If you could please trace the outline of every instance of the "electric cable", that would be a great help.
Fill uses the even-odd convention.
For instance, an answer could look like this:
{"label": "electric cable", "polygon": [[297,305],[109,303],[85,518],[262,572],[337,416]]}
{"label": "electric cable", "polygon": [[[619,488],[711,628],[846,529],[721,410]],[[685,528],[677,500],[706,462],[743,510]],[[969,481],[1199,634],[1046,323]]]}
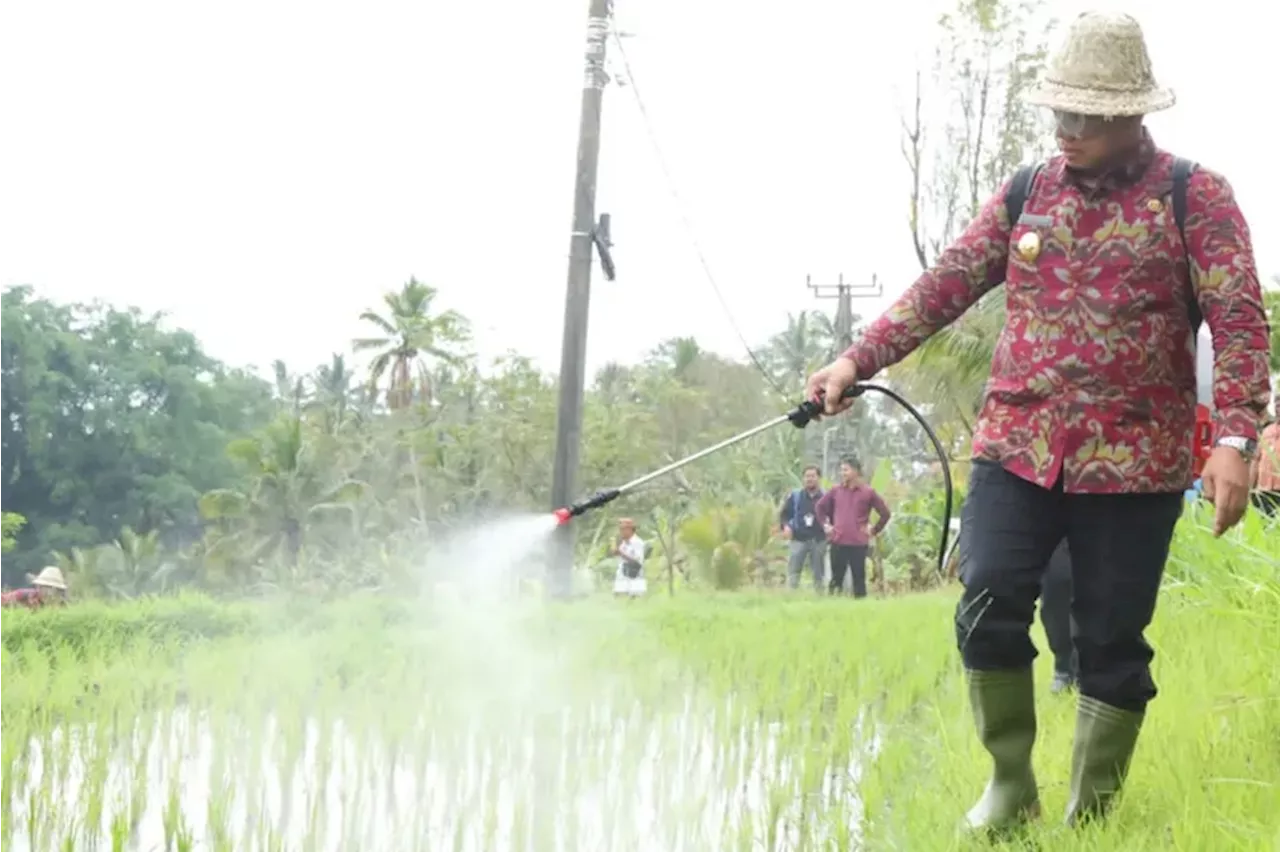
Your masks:
{"label": "electric cable", "polygon": [[701,268],[730,325],[739,339],[749,358],[773,390],[784,399],[789,398],[756,354],[738,325],[711,269],[689,216],[682,196],[679,192],[657,136],[645,102],[640,91],[620,34],[611,23],[610,32],[617,47],[627,80],[655,157],[677,209]]}

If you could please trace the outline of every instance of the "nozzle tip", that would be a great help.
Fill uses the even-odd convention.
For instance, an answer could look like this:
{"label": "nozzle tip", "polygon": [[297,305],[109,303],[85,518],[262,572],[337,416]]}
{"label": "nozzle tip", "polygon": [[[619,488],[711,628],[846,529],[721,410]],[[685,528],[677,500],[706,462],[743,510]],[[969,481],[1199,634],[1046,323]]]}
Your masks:
{"label": "nozzle tip", "polygon": [[572,514],[569,508],[560,508],[553,513],[559,525],[565,525],[571,520]]}

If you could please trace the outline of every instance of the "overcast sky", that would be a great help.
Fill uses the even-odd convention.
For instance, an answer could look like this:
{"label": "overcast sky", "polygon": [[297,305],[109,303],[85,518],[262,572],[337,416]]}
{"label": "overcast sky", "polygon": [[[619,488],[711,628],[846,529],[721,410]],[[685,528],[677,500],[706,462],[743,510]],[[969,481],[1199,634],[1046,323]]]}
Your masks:
{"label": "overcast sky", "polygon": [[[278,0],[61,2],[5,3],[0,33],[0,286],[27,283],[55,299],[101,299],[167,312],[225,361],[263,365],[280,356],[294,368],[311,368],[362,332],[356,315],[412,275],[439,286],[443,303],[472,317],[482,356],[514,348],[558,369],[587,0],[497,0],[482,4],[370,0],[354,3]],[[671,335],[695,335],[705,347],[740,357],[744,351],[699,265],[679,213],[686,212],[739,325],[753,344],[780,328],[787,312],[815,306],[804,280],[882,279],[887,297],[855,306],[870,315],[910,283],[916,272],[905,223],[907,175],[899,153],[898,110],[941,4],[927,0],[861,4],[840,0],[617,0],[617,16],[634,72],[684,204],[673,203],[630,89],[607,89],[598,210],[613,213],[618,281],[594,277],[588,366],[635,358]],[[1276,117],[1264,103],[1275,76],[1274,11],[1265,3],[1219,0],[1208,7],[1138,0],[1114,5],[1136,14],[1147,30],[1157,76],[1177,91],[1178,107],[1150,120],[1158,143],[1227,174],[1250,220],[1263,276],[1280,271],[1280,175],[1267,127]],[[1063,19],[1094,3],[1060,2],[1053,9]]]}

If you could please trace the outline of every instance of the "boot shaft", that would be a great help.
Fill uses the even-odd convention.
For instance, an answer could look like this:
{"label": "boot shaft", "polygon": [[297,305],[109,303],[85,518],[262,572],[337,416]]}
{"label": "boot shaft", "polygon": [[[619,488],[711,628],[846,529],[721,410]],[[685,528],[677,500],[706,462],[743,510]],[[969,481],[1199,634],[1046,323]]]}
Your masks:
{"label": "boot shaft", "polygon": [[981,797],[965,817],[969,829],[1003,829],[1039,815],[1038,791],[1031,760],[1036,733],[1034,680],[1030,667],[1024,670],[1004,671],[968,671],[970,702],[979,739],[992,758],[992,776]]}
{"label": "boot shaft", "polygon": [[1144,713],[1138,713],[1117,708],[1081,694],[1078,705],[1069,798],[1065,821],[1070,825],[1104,816],[1110,809],[1126,778],[1144,717]]}

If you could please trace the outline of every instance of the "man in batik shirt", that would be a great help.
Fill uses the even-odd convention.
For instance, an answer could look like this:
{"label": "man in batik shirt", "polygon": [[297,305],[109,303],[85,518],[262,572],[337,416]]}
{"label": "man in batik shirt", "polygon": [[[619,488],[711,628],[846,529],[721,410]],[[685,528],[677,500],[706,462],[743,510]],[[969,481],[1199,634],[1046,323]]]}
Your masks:
{"label": "man in batik shirt", "polygon": [[956,612],[956,630],[979,736],[994,763],[993,776],[965,823],[976,829],[1007,828],[1040,812],[1031,756],[1036,730],[1029,630],[1045,564],[1065,536],[1072,561],[1079,700],[1067,823],[1103,814],[1124,780],[1148,703],[1156,694],[1144,632],[1152,618],[1169,545],[1192,474],[1192,439],[1196,402],[1194,312],[1208,321],[1214,347],[1214,448],[1202,471],[1203,494],[1215,504],[1215,534],[1226,532],[1244,513],[1259,423],[1269,398],[1268,331],[1248,228],[1225,178],[1203,167],[1186,178],[1185,244],[1173,215],[1175,157],[1155,147],[1141,117],[1173,105],[1174,93],[1156,85],[1140,25],[1126,15],[1087,13],[1079,17],[1030,102],[1053,110],[1061,153],[1046,163],[1030,187],[1020,219],[1011,223],[1005,205],[1009,183],[988,202],[956,243],[842,356],[810,378],[808,392],[831,415],[849,407],[842,392],[904,358],[1003,281],[1007,310],[974,440],[975,463],[963,509],[961,559],[965,590]]}

